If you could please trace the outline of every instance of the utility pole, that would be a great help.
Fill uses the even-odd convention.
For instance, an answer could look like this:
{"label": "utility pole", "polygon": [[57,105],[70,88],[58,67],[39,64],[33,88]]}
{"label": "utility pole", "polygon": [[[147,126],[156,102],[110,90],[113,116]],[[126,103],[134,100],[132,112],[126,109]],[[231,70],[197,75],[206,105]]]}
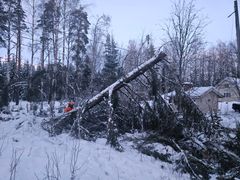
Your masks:
{"label": "utility pole", "polygon": [[238,4],[237,0],[235,0],[234,3],[235,19],[236,32],[237,42],[237,75],[239,79],[240,77],[240,34],[239,19],[238,8]]}

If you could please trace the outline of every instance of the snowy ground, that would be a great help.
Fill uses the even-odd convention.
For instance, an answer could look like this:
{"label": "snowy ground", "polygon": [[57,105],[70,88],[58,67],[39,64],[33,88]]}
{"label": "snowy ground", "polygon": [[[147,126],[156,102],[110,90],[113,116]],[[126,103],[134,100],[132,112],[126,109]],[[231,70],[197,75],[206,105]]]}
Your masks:
{"label": "snowy ground", "polygon": [[[219,104],[219,108],[220,112],[219,115],[221,116],[222,120],[222,122],[221,122],[223,126],[231,128],[236,128],[236,123],[240,123],[240,113],[236,112],[232,109],[232,104],[237,102],[220,102]],[[237,103],[239,103],[238,101]]]}
{"label": "snowy ground", "polygon": [[11,115],[6,115],[0,114],[0,117],[7,116],[11,118],[11,120],[6,122],[0,121],[0,180],[10,179],[10,176],[15,174],[16,180],[30,180],[57,179],[53,177],[58,177],[62,180],[68,180],[75,176],[75,179],[92,180],[150,180],[185,179],[189,179],[188,175],[182,174],[176,171],[174,165],[162,162],[151,157],[138,153],[135,149],[131,148],[130,143],[126,142],[122,142],[125,152],[118,152],[106,145],[106,139],[99,139],[95,142],[90,142],[83,140],[76,140],[65,134],[55,137],[49,137],[47,132],[41,129],[40,124],[43,118],[34,116],[30,113],[27,112],[27,102],[21,102],[21,106],[15,107],[11,106],[13,111]]}

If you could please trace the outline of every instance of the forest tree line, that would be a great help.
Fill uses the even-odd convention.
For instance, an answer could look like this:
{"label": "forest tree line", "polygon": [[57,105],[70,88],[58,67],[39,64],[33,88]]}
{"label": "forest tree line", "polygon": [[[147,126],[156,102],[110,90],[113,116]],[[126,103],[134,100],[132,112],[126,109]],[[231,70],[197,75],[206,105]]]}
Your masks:
{"label": "forest tree line", "polygon": [[[40,1],[32,0],[0,0],[0,37],[1,49],[6,49],[6,56],[1,58],[0,71],[0,89],[1,101],[0,106],[8,105],[9,101],[14,101],[18,103],[20,99],[27,100],[31,102],[59,100],[66,99],[72,99],[76,97],[84,98],[89,97],[106,87],[131,70],[152,57],[155,53],[159,51],[159,47],[168,55],[168,59],[171,64],[171,70],[163,65],[156,66],[152,72],[145,76],[150,77],[151,81],[145,81],[153,88],[146,89],[142,83],[134,83],[136,91],[147,96],[151,97],[154,91],[165,93],[171,90],[171,84],[166,81],[171,75],[173,71],[178,75],[180,82],[190,81],[196,86],[203,86],[214,85],[227,76],[237,77],[237,60],[235,43],[231,42],[219,42],[215,45],[211,47],[206,47],[203,36],[203,30],[206,26],[205,19],[199,17],[199,12],[194,5],[194,1],[189,2],[181,1],[174,3],[172,11],[173,13],[164,27],[165,37],[160,37],[163,41],[161,46],[154,44],[154,41],[150,35],[143,36],[141,40],[129,40],[127,48],[119,48],[113,35],[108,32],[111,25],[111,19],[108,15],[103,15],[96,17],[90,23],[89,16],[87,11],[88,7],[76,0],[72,1],[68,0],[45,0]],[[29,59],[23,59],[23,49],[27,49],[29,53]]]}

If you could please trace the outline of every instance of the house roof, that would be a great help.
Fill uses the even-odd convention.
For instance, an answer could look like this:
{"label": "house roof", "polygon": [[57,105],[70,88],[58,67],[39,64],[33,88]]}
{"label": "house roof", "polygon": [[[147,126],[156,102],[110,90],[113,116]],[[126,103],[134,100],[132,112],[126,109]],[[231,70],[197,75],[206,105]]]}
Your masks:
{"label": "house roof", "polygon": [[228,77],[225,78],[219,82],[216,86],[218,86],[222,84],[222,83],[226,81],[231,83],[234,84],[238,85],[239,89],[240,87],[240,78]]}
{"label": "house roof", "polygon": [[185,92],[187,94],[191,96],[192,97],[199,97],[206,93],[211,92],[211,91],[218,95],[220,97],[224,96],[216,90],[213,86],[208,86],[206,87],[194,87],[191,89]]}
{"label": "house roof", "polygon": [[[207,87],[194,87],[187,91],[184,92],[191,97],[195,97],[196,98],[201,96],[205,94],[206,93],[210,92],[214,92],[217,96],[222,97],[224,96],[216,90],[213,86],[209,86]],[[167,97],[175,96],[176,92],[175,94],[175,91],[173,91],[168,93],[162,96]]]}

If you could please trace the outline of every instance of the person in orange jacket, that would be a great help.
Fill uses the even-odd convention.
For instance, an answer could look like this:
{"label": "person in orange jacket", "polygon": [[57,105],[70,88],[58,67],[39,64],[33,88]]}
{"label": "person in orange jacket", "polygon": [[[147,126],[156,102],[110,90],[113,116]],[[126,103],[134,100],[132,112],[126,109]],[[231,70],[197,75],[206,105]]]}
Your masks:
{"label": "person in orange jacket", "polygon": [[65,107],[64,112],[69,112],[73,110],[74,109],[73,105],[74,107],[74,102],[70,101],[72,102],[68,102],[68,104],[66,108]]}

